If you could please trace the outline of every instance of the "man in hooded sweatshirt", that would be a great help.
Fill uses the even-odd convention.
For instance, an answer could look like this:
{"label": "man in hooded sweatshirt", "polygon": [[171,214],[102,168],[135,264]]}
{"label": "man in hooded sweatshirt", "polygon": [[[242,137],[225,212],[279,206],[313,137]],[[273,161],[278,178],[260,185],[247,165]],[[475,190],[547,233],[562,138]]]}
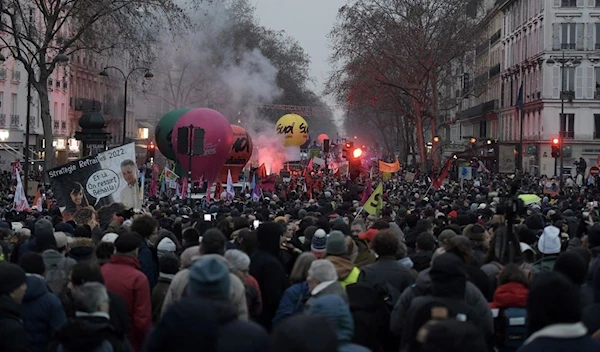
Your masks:
{"label": "man in hooded sweatshirt", "polygon": [[349,260],[347,252],[348,250],[345,240],[344,234],[340,231],[334,230],[329,235],[327,239],[326,254],[326,259],[332,263],[336,269],[338,275],[338,279],[344,288],[348,285],[358,282],[361,271]]}
{"label": "man in hooded sweatshirt", "polygon": [[309,315],[318,315],[327,319],[337,332],[338,342],[338,352],[370,352],[368,348],[352,343],[354,332],[354,322],[349,308],[346,302],[338,295],[326,295],[315,299],[308,311]]}
{"label": "man in hooded sweatshirt", "polygon": [[[52,235],[54,236],[56,245],[43,251],[41,254],[45,265],[46,271],[44,275],[50,289],[57,295],[61,295],[65,290],[68,283],[69,273],[71,269],[76,263],[74,259],[66,257],[68,246],[68,238],[64,232],[56,232]],[[50,223],[46,219],[45,222]]]}
{"label": "man in hooded sweatshirt", "polygon": [[257,281],[261,291],[263,302],[263,308],[258,320],[261,325],[270,331],[272,326],[272,322],[284,292],[289,283],[283,266],[278,257],[280,244],[280,238],[283,234],[283,229],[279,224],[272,222],[264,222],[257,228],[258,250],[251,255],[250,273]]}

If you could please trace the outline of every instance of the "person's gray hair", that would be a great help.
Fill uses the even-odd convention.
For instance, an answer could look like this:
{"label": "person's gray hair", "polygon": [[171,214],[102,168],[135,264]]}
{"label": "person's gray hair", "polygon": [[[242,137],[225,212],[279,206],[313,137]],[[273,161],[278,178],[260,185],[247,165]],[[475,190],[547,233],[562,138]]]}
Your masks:
{"label": "person's gray hair", "polygon": [[98,312],[98,308],[101,304],[109,302],[109,297],[106,289],[103,284],[96,282],[87,282],[80,286],[73,293],[74,304],[76,311],[88,313],[93,313]]}
{"label": "person's gray hair", "polygon": [[338,280],[338,276],[335,268],[333,264],[329,260],[325,259],[319,259],[321,260],[316,260],[312,262],[310,267],[308,271],[308,277],[316,280],[320,282],[330,281],[334,281]]}
{"label": "person's gray hair", "polygon": [[224,256],[233,268],[241,271],[248,270],[250,265],[250,259],[247,254],[240,250],[235,249],[231,249],[226,251]]}
{"label": "person's gray hair", "polygon": [[121,167],[128,166],[132,166],[136,167],[136,165],[134,161],[130,159],[125,159],[127,160],[122,161],[121,165],[120,165]]}

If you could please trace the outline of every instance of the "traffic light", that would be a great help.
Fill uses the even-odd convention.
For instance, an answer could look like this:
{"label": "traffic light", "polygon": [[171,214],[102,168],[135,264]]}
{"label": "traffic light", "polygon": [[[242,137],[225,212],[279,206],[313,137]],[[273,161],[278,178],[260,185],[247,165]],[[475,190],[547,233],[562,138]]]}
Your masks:
{"label": "traffic light", "polygon": [[553,138],[551,142],[551,153],[552,157],[556,158],[560,157],[560,139],[558,138]]}
{"label": "traffic light", "polygon": [[360,176],[361,170],[361,159],[363,152],[361,148],[357,147],[355,148],[352,144],[347,151],[349,167],[349,171],[350,179],[354,180]]}
{"label": "traffic light", "polygon": [[152,161],[155,156],[156,146],[154,142],[149,142],[148,146],[147,147],[147,161]]}
{"label": "traffic light", "polygon": [[353,152],[354,150],[354,143],[352,142],[347,142],[343,144],[342,157],[348,159],[346,160],[350,160]]}

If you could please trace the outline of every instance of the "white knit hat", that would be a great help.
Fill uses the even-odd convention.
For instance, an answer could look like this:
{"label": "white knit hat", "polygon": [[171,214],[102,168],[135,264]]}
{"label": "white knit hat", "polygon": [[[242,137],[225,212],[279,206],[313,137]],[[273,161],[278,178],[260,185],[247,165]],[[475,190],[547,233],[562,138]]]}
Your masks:
{"label": "white knit hat", "polygon": [[538,244],[538,248],[541,253],[546,254],[556,254],[560,253],[561,249],[561,244],[559,236],[560,235],[560,231],[557,227],[553,226],[548,226],[544,228],[544,229],[542,234],[539,239]]}
{"label": "white knit hat", "polygon": [[101,242],[103,242],[114,243],[119,236],[118,234],[114,233],[107,233],[101,238]]}
{"label": "white knit hat", "polygon": [[175,252],[176,250],[176,246],[174,242],[169,238],[168,237],[164,237],[159,243],[157,247],[157,250],[161,252]]}

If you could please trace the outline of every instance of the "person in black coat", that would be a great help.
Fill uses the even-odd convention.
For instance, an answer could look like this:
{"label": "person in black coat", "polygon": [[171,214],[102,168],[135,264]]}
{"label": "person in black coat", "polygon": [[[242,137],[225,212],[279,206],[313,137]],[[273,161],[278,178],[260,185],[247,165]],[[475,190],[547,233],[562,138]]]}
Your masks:
{"label": "person in black coat", "polygon": [[[84,283],[93,282],[104,284],[104,280],[99,267],[95,264],[91,262],[82,262],[74,265],[71,270],[70,279],[68,286],[69,290],[60,297],[67,316],[71,318],[75,316],[75,310],[73,293],[77,291]],[[115,330],[129,338],[130,330],[129,317],[127,307],[122,297],[108,290],[108,295],[110,300],[109,307],[110,323]]]}
{"label": "person in black coat", "polygon": [[283,234],[283,230],[281,226],[273,222],[267,222],[260,225],[257,231],[257,236],[259,244],[258,250],[251,257],[250,273],[257,281],[260,288],[263,301],[263,308],[258,320],[261,325],[270,331],[272,325],[272,321],[284,292],[288,285],[288,280],[285,273],[285,270],[278,257],[280,244],[280,238]]}
{"label": "person in black coat", "polygon": [[326,318],[320,316],[298,315],[289,318],[284,321],[275,328],[272,337],[271,352],[311,352],[315,351],[326,352],[338,352],[338,344],[336,332]]}
{"label": "person in black coat", "polygon": [[101,350],[111,350],[117,352],[134,352],[127,339],[123,334],[118,332],[110,323],[108,312],[109,310],[109,297],[105,287],[101,283],[95,282],[89,282],[81,285],[74,294],[74,303],[76,311],[76,318],[70,320],[68,324],[58,330],[54,338],[50,343],[47,351],[54,352],[58,351],[65,352],[91,352]]}
{"label": "person in black coat", "polygon": [[15,264],[7,263],[0,263],[0,351],[5,351],[24,352],[27,348],[26,332],[24,327],[21,303],[26,291],[26,276],[25,271]]}
{"label": "person in black coat", "polygon": [[385,284],[387,283],[397,290],[399,295],[408,287],[414,283],[414,277],[410,270],[396,260],[395,256],[398,250],[399,242],[392,230],[382,230],[375,235],[371,243],[373,249],[378,256],[377,261],[362,268],[359,278],[359,282],[363,282],[372,286]]}

